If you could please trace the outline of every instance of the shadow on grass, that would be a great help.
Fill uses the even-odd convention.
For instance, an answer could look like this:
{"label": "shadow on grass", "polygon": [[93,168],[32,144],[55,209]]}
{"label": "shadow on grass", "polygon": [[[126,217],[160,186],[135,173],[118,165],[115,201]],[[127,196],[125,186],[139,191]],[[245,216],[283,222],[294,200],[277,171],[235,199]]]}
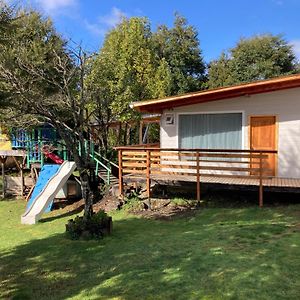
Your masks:
{"label": "shadow on grass", "polygon": [[212,299],[297,299],[299,286],[299,243],[290,233],[290,227],[279,213],[276,217],[272,212],[259,216],[259,210],[254,209],[250,214],[252,218],[244,211],[226,216],[226,211],[212,211],[204,216],[200,215],[184,220],[175,220],[171,222],[165,222],[128,217],[114,221],[114,235],[99,241],[69,241],[61,233],[44,239],[32,240],[0,255],[0,298],[24,299],[64,299],[73,297],[79,299],[108,299],[112,298],[129,299],[200,299],[206,297]]}
{"label": "shadow on grass", "polygon": [[[0,203],[1,201],[6,202],[16,201],[14,200],[19,199],[22,197],[18,196],[10,195],[5,195],[5,198],[1,197],[0,198]],[[1,192],[1,188],[0,190]]]}
{"label": "shadow on grass", "polygon": [[50,222],[55,220],[67,217],[70,217],[81,212],[84,208],[84,204],[70,211],[62,213],[63,214],[58,214],[54,216],[48,217],[44,217],[39,221],[42,223]]}

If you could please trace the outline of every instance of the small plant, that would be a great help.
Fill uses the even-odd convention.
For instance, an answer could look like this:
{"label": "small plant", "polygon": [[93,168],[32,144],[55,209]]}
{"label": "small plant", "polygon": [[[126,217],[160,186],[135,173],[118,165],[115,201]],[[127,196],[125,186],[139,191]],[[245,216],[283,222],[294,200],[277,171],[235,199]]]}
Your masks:
{"label": "small plant", "polygon": [[182,198],[175,198],[171,200],[171,203],[176,207],[195,207],[197,205],[197,201],[195,200],[190,200]]}
{"label": "small plant", "polygon": [[103,210],[98,211],[100,212],[93,214],[87,221],[82,217],[78,216],[74,219],[69,220],[66,226],[66,233],[69,238],[74,240],[83,239],[101,239],[105,235],[111,234],[112,230],[112,218],[106,214]]}
{"label": "small plant", "polygon": [[139,211],[143,209],[144,207],[144,202],[138,197],[133,195],[128,198],[125,199],[124,204],[122,207],[124,209],[128,211]]}

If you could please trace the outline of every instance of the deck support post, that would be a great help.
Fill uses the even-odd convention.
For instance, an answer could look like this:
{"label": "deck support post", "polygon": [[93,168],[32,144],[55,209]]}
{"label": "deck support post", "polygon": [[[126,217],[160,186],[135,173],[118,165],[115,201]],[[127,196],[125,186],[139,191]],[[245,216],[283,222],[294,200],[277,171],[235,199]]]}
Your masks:
{"label": "deck support post", "polygon": [[119,195],[123,200],[124,195],[123,188],[123,178],[122,161],[122,150],[119,150],[118,153],[119,172]]}
{"label": "deck support post", "polygon": [[143,122],[141,119],[139,126],[139,143],[140,145],[143,144]]}
{"label": "deck support post", "polygon": [[5,198],[5,167],[4,162],[5,164],[4,160],[1,159],[1,163],[2,175],[2,197]]}
{"label": "deck support post", "polygon": [[200,154],[198,150],[196,153],[196,161],[197,169],[196,167],[197,177],[197,200],[199,203],[201,198],[200,191]]}
{"label": "deck support post", "polygon": [[3,198],[5,198],[6,190],[5,174],[5,163],[7,159],[7,156],[0,156],[1,167],[2,173],[2,194]]}
{"label": "deck support post", "polygon": [[263,172],[262,174],[263,170],[263,154],[264,153],[260,152],[259,159],[260,160],[259,167],[259,207],[263,207]]}
{"label": "deck support post", "polygon": [[[13,159],[16,165],[16,166],[20,173],[19,172],[20,176],[20,194],[18,194],[22,197],[23,197],[24,189],[24,185],[25,185],[24,181],[23,166],[23,162],[19,162],[17,159],[17,157],[13,156],[12,157]],[[41,154],[42,156],[42,153]]]}
{"label": "deck support post", "polygon": [[150,150],[147,150],[147,154],[146,158],[147,156],[146,169],[146,186],[148,199],[150,199],[150,188],[151,184],[150,173],[151,162],[150,153],[151,155]]}
{"label": "deck support post", "polygon": [[20,192],[20,196],[23,197],[24,193],[24,184],[25,186],[24,178],[23,167],[24,166],[20,165],[20,171],[21,183]]}

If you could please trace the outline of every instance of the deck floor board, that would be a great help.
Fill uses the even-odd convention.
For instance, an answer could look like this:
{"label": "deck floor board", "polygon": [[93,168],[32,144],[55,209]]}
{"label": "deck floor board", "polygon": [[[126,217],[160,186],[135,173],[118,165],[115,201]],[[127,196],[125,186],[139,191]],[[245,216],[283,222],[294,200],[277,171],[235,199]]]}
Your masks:
{"label": "deck floor board", "polygon": [[[241,178],[213,177],[202,175],[201,174],[200,179],[200,183],[209,183],[229,185],[257,186],[259,186],[259,179]],[[276,177],[272,178],[263,180],[263,186],[265,187],[300,188],[300,179],[290,178],[283,178]],[[196,176],[171,175],[151,175],[151,180],[159,182],[196,182]],[[132,178],[130,174],[123,177],[125,181],[137,181],[144,180],[147,178],[144,176],[133,176]]]}

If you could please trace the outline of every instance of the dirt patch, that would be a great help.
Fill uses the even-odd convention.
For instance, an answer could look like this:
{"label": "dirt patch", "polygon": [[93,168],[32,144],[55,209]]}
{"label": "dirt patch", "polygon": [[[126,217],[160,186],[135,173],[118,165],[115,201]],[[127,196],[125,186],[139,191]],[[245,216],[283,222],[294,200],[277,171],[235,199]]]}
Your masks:
{"label": "dirt patch", "polygon": [[[151,205],[145,201],[135,201],[135,204],[133,206],[121,202],[118,198],[111,195],[107,195],[102,199],[98,202],[93,205],[93,209],[96,214],[100,210],[107,212],[113,211],[119,209],[125,209],[129,212],[135,215],[141,216],[149,219],[166,220],[170,220],[174,218],[189,217],[194,216],[197,211],[198,211],[197,206],[188,204],[184,205],[180,205],[176,204],[169,200],[163,199],[151,199]],[[80,213],[84,208],[84,202],[82,199],[71,204],[62,201],[54,204],[56,208],[60,209],[60,212],[67,213],[75,212]],[[121,204],[125,204],[124,206]]]}
{"label": "dirt patch", "polygon": [[189,208],[180,209],[178,208],[175,208],[171,209],[162,209],[158,211],[147,210],[143,211],[135,211],[131,213],[150,219],[162,220],[169,221],[175,218],[181,218],[194,216],[198,210]]}
{"label": "dirt patch", "polygon": [[108,212],[116,210],[120,208],[120,201],[117,197],[110,195],[106,195],[98,202],[93,205],[93,208],[94,212],[98,212],[99,210],[103,210],[106,212]]}
{"label": "dirt patch", "polygon": [[75,201],[74,200],[71,204],[68,200],[60,200],[56,202],[55,200],[54,204],[54,208],[55,210],[60,209],[58,210],[63,210],[63,212],[70,212],[77,211],[79,212],[84,209],[84,201],[82,198],[81,200]]}
{"label": "dirt patch", "polygon": [[169,200],[163,199],[152,199],[151,204],[147,202],[140,201],[137,207],[129,208],[129,212],[149,219],[166,220],[171,220],[175,218],[179,218],[188,217],[194,216],[198,210],[198,206],[187,203],[184,205],[179,205]]}
{"label": "dirt patch", "polygon": [[[110,195],[106,195],[98,202],[93,205],[93,208],[94,212],[98,212],[99,210],[103,210],[107,212],[115,210],[119,208],[120,208],[120,202],[118,198]],[[84,209],[84,201],[83,199],[71,202],[69,201],[71,200],[63,200],[55,201],[54,205],[54,209],[57,210],[63,210],[63,212],[70,212],[74,211],[79,212]]]}

